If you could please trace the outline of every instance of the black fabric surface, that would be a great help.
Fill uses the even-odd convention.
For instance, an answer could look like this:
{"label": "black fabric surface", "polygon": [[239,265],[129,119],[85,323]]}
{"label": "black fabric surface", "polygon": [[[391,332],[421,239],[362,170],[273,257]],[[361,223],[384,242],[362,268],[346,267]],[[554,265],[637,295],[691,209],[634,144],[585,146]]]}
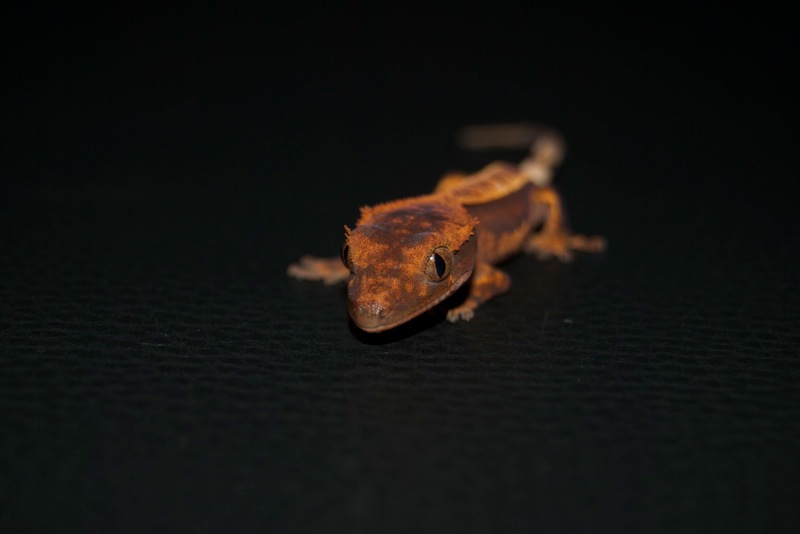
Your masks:
{"label": "black fabric surface", "polygon": [[[136,13],[12,12],[4,36],[3,192],[0,209],[0,530],[7,532],[183,532],[793,532],[800,528],[799,298],[797,108],[785,29],[778,14],[694,12],[545,12],[532,6],[528,12],[418,12],[396,8],[362,11],[235,13],[141,11]],[[570,152],[556,179],[576,230],[608,237],[609,252],[564,265],[521,256],[504,265],[514,282],[510,293],[481,307],[472,322],[452,325],[433,316],[382,336],[364,335],[348,322],[343,289],[288,280],[285,266],[304,253],[337,255],[344,224],[354,224],[359,206],[429,191],[444,171],[476,169],[495,158],[519,160],[523,153],[462,153],[453,142],[459,126],[501,120],[542,120],[562,130]]]}

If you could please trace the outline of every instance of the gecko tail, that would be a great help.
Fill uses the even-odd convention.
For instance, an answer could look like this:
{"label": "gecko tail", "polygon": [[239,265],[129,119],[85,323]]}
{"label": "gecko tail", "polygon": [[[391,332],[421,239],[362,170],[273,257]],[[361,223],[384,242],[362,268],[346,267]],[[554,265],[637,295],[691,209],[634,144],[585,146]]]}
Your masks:
{"label": "gecko tail", "polygon": [[[460,147],[467,150],[491,150],[502,149],[519,150],[529,148],[532,154],[542,151],[546,151],[548,156],[554,160],[554,165],[558,163],[565,153],[565,145],[560,134],[552,128],[542,124],[523,122],[519,123],[500,123],[466,126],[458,132],[457,140]],[[559,156],[557,162],[555,156]]]}
{"label": "gecko tail", "polygon": [[467,126],[459,131],[457,138],[458,143],[461,148],[469,150],[523,149],[529,148],[531,154],[519,164],[519,168],[523,173],[528,174],[532,182],[539,186],[545,186],[550,184],[552,180],[553,169],[561,163],[566,152],[565,144],[560,134],[552,128],[540,124],[530,123],[497,123],[491,124]]}

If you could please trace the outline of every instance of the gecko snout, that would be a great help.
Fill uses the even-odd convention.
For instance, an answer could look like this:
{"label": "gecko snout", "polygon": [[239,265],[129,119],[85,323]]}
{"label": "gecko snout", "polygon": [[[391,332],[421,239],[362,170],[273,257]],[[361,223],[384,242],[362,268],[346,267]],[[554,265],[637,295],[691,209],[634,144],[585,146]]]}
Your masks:
{"label": "gecko snout", "polygon": [[357,326],[367,331],[380,331],[385,324],[385,320],[389,313],[389,309],[387,305],[377,300],[365,300],[359,299],[349,303],[349,309],[350,315]]}
{"label": "gecko snout", "polygon": [[356,312],[359,316],[383,318],[386,316],[388,311],[386,306],[380,302],[375,300],[370,300],[368,301],[357,301],[353,307]]}

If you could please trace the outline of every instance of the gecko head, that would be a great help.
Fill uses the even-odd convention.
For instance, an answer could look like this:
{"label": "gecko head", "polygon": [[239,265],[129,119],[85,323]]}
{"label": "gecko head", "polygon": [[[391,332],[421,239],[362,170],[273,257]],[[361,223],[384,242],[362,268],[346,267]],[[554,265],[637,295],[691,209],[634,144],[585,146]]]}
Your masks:
{"label": "gecko head", "polygon": [[342,248],[342,259],[352,274],[348,286],[348,307],[351,318],[358,327],[368,332],[380,332],[402,324],[431,308],[455,292],[471,275],[475,263],[477,238],[474,234],[475,219],[459,203],[446,197],[433,195],[425,197],[418,197],[362,209],[362,216],[354,230],[347,230],[345,243]]}

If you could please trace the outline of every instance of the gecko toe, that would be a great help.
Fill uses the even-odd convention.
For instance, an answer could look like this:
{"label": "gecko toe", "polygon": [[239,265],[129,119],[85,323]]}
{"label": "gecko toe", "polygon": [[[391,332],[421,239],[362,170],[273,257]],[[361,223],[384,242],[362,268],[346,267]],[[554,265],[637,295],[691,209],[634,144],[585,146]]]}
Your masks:
{"label": "gecko toe", "polygon": [[452,323],[458,322],[459,320],[470,321],[474,317],[475,313],[473,309],[464,307],[459,307],[448,311],[447,316],[447,320]]}

